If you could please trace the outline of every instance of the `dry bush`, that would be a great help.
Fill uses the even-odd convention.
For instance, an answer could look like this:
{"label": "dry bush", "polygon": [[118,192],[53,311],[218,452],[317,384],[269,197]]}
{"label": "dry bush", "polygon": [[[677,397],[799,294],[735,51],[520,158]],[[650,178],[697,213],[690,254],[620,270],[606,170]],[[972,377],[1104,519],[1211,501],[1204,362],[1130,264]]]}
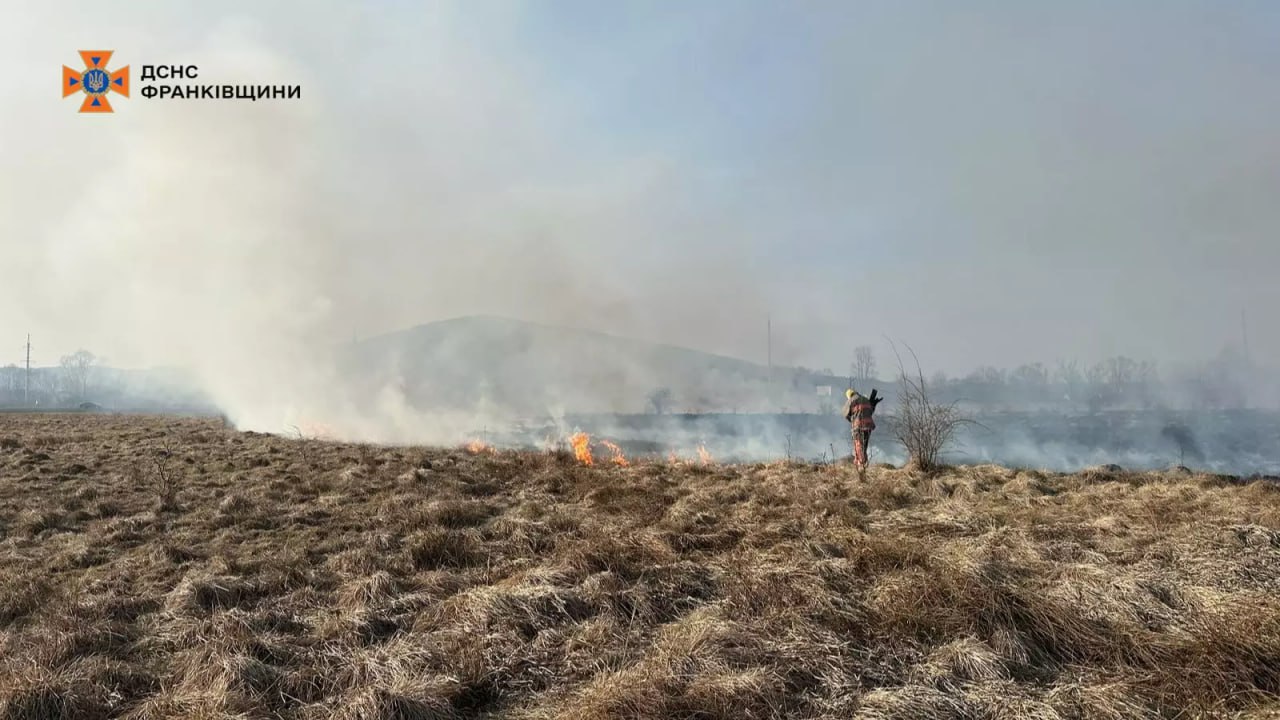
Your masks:
{"label": "dry bush", "polygon": [[917,357],[911,347],[907,348],[916,364],[914,374],[907,370],[895,345],[893,349],[897,359],[899,371],[897,378],[898,407],[893,422],[893,432],[907,451],[911,464],[925,472],[936,471],[941,453],[951,445],[959,428],[974,421],[961,412],[956,402],[941,404],[933,401]]}
{"label": "dry bush", "polygon": [[[1181,473],[1131,473],[1103,467],[1075,475],[1018,471],[994,466],[918,469],[871,468],[865,484],[846,466],[781,463],[735,466],[658,463],[589,468],[550,454],[363,447],[234,432],[214,420],[44,415],[0,417],[0,479],[0,649],[0,718],[449,718],[699,718],[1262,718],[1280,711],[1280,492],[1271,484]],[[181,482],[182,503],[159,509],[149,455],[157,442],[170,442],[168,467]]]}

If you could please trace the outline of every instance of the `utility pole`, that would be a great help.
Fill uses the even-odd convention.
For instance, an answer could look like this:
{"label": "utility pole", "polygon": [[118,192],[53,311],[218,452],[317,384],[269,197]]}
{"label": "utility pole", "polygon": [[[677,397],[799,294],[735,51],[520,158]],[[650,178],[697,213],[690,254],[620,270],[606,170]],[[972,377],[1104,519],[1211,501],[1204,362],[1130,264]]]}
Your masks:
{"label": "utility pole", "polygon": [[1242,346],[1243,354],[1247,366],[1250,360],[1246,317],[1246,310],[1242,308],[1241,313]]}
{"label": "utility pole", "polygon": [[28,332],[26,347],[25,379],[24,390],[24,407],[29,408],[30,406],[29,400],[30,380],[30,354],[31,350],[30,335]]}
{"label": "utility pole", "polygon": [[771,335],[771,314],[767,314],[767,366],[768,370],[767,375],[767,391],[766,395],[769,406],[769,410],[772,411],[773,389]]}

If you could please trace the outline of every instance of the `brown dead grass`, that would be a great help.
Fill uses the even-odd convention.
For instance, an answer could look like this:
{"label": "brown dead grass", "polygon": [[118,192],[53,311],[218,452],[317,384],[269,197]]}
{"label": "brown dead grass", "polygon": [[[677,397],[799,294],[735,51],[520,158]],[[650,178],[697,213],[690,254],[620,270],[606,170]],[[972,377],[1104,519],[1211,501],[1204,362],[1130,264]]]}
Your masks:
{"label": "brown dead grass", "polygon": [[924,475],[877,466],[863,485],[848,466],[639,464],[583,468],[563,454],[380,448],[236,433],[204,420],[99,416],[0,416],[0,719],[92,718],[521,718],[680,718],[700,720],[770,718],[1078,718],[1273,717],[1280,705],[1280,488],[1208,476],[1098,471],[1066,475],[985,466]]}

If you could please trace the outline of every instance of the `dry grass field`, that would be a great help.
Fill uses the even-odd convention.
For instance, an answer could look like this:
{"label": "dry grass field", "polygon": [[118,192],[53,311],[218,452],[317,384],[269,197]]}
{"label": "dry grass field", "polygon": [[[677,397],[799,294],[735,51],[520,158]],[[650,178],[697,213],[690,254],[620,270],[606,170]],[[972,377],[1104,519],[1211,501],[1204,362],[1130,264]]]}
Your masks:
{"label": "dry grass field", "polygon": [[1066,476],[987,466],[957,469],[932,477],[878,466],[862,484],[846,466],[705,464],[695,461],[579,464],[572,454],[371,447],[234,432],[208,420],[81,415],[0,415],[0,719],[60,718],[651,719],[852,718],[1280,718],[1280,487],[1200,475],[1094,471]]}

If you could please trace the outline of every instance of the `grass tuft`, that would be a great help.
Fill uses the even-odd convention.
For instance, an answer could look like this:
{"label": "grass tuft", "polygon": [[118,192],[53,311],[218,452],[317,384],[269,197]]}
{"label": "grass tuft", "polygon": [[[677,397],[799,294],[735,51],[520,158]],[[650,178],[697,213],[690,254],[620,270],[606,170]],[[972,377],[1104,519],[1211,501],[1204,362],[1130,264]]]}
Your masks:
{"label": "grass tuft", "polygon": [[[648,462],[583,468],[570,453],[385,448],[236,432],[204,419],[12,414],[0,416],[0,593],[0,720],[81,718],[542,720],[546,719],[1029,718],[1036,720],[1148,718],[1259,718],[1280,716],[1280,492],[1274,483],[1181,472],[1131,472],[1105,465],[1074,475],[985,466],[915,470],[873,465],[862,482],[848,465],[789,462],[748,465]],[[181,488],[181,503],[156,501],[161,470]]]}

